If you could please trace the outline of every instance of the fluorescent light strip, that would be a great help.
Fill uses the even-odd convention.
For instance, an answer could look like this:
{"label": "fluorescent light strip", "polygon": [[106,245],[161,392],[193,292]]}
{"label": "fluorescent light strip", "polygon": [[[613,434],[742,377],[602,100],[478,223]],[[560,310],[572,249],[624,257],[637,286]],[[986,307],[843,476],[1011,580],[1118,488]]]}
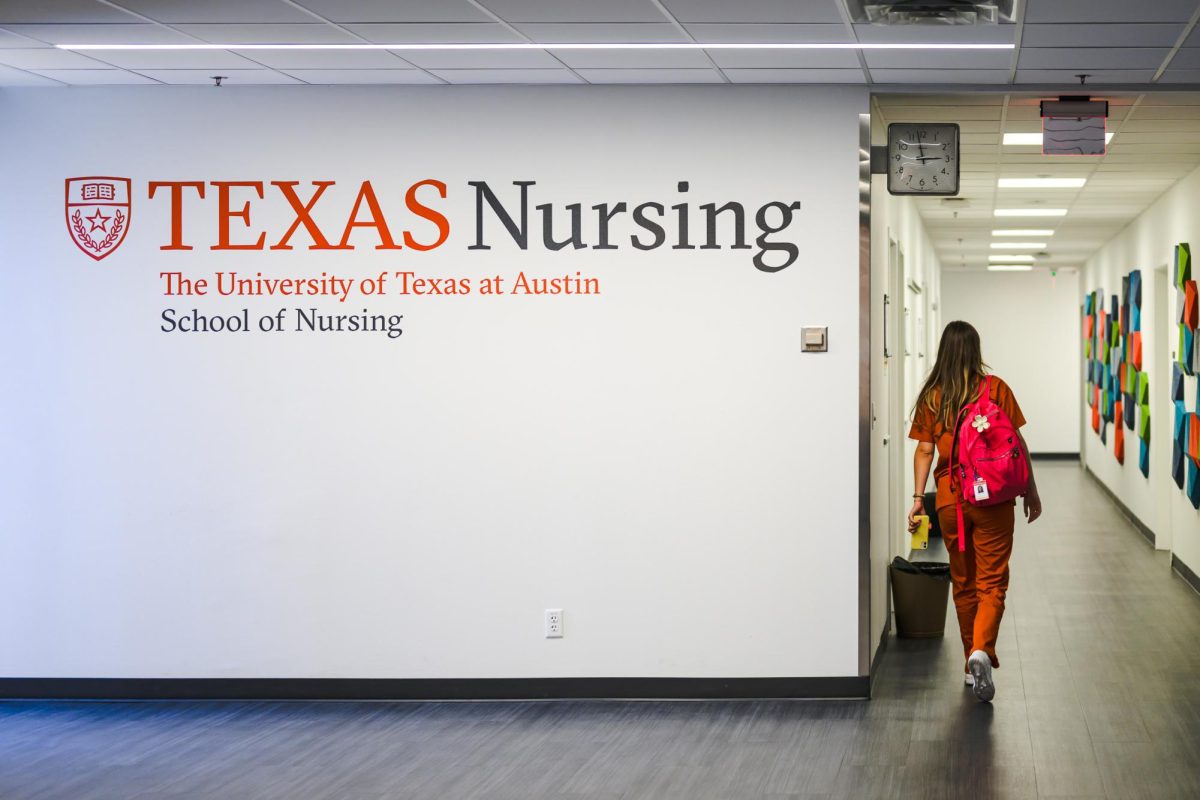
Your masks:
{"label": "fluorescent light strip", "polygon": [[[1043,133],[1011,133],[1007,132],[1003,134],[1003,145],[1015,145],[1041,146],[1043,143]],[[1114,136],[1114,132],[1105,132],[1105,139],[1106,144],[1110,142]]]}
{"label": "fluorescent light strip", "polygon": [[994,209],[994,216],[999,217],[1054,217],[1065,216],[1068,210],[1064,208],[1018,208],[1016,209]]}
{"label": "fluorescent light strip", "polygon": [[991,262],[1005,263],[1018,262],[1032,262],[1035,260],[1033,255],[1000,254],[998,255],[991,255],[987,258]]}
{"label": "fluorescent light strip", "polygon": [[1003,272],[1025,272],[1033,270],[1033,266],[1029,265],[1013,264],[993,264],[988,266],[988,271]]}
{"label": "fluorescent light strip", "polygon": [[1054,231],[1050,229],[994,229],[991,236],[998,237],[1014,237],[1018,236],[1027,237],[1048,237],[1053,236]]}
{"label": "fluorescent light strip", "polygon": [[1045,248],[1047,244],[1043,242],[994,242],[990,244],[991,249],[1003,249],[1040,250]]}
{"label": "fluorescent light strip", "polygon": [[125,43],[110,44],[67,43],[54,45],[59,49],[75,51],[138,50],[222,50],[244,51],[267,50],[511,50],[713,50],[736,49],[773,50],[1012,50],[1015,46],[1010,44],[948,43],[700,43],[693,42],[673,43],[523,43],[361,43],[315,44],[217,43],[152,44]]}
{"label": "fluorescent light strip", "polygon": [[1038,188],[1080,188],[1086,184],[1087,178],[998,178],[998,188],[1025,188],[1029,189]]}

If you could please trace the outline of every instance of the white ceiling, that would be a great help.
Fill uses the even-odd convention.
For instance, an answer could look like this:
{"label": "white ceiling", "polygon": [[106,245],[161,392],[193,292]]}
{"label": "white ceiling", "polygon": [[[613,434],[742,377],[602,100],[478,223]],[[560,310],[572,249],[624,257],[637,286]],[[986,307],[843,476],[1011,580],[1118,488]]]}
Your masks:
{"label": "white ceiling", "polygon": [[[1046,242],[1046,257],[1036,257],[1038,268],[1077,268],[1181,178],[1200,166],[1200,93],[1097,94],[1111,103],[1108,130],[1115,133],[1104,157],[1042,156],[1040,146],[1002,145],[1002,132],[1041,132],[1039,102],[1045,95],[1024,94],[914,95],[887,94],[874,96],[875,109],[884,122],[923,121],[951,121],[960,124],[962,142],[960,195],[969,205],[965,209],[932,197],[915,200],[945,269],[984,269],[991,254],[1035,251],[993,250],[989,244],[1006,240],[992,237],[993,228],[1054,229],[1051,237],[1022,237],[1008,241]],[[1088,179],[1082,189],[998,189],[998,178],[1077,177]],[[996,218],[994,208],[1035,208],[1066,207],[1068,214],[1060,218]]]}
{"label": "white ceiling", "polygon": [[[990,26],[875,26],[851,23],[844,0],[0,0],[0,86],[197,83],[221,73],[228,84],[331,83],[699,83],[1050,84],[1075,83],[1075,73],[1090,73],[1092,85],[1200,84],[1199,0],[1017,0],[1016,22]],[[1012,51],[797,51],[579,52],[553,49],[513,52],[252,52],[67,52],[53,49],[55,43],[444,43],[689,42],[963,42],[1016,44]]]}

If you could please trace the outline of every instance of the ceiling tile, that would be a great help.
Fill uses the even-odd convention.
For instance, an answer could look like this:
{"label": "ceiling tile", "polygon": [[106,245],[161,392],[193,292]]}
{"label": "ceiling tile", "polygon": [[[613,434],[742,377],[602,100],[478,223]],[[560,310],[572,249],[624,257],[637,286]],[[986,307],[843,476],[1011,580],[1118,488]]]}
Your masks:
{"label": "ceiling tile", "polygon": [[842,69],[861,68],[856,53],[848,50],[767,50],[745,49],[723,49],[708,51],[714,62],[722,68],[759,68]]}
{"label": "ceiling tile", "polygon": [[44,42],[11,33],[5,30],[0,30],[0,49],[15,48],[23,49],[49,46]]}
{"label": "ceiling tile", "polygon": [[663,0],[664,6],[681,22],[720,22],[811,23],[840,23],[844,20],[838,10],[838,0],[744,0],[733,2],[726,0]]}
{"label": "ceiling tile", "polygon": [[135,69],[140,71],[150,69],[190,69],[205,70],[254,69],[254,64],[246,59],[227,51],[219,50],[184,51],[174,50],[112,50],[97,54],[106,62],[125,69]]}
{"label": "ceiling tile", "polygon": [[850,42],[845,24],[839,23],[782,23],[778,24],[762,23],[689,23],[684,26],[696,41],[704,43],[815,43]]}
{"label": "ceiling tile", "polygon": [[[173,23],[179,22],[252,23],[285,22],[312,22],[312,17],[292,6],[277,0],[204,0],[200,2],[193,0],[119,0],[119,5],[131,11],[145,16],[158,22]],[[71,23],[83,20],[70,19]]]}
{"label": "ceiling tile", "polygon": [[532,23],[514,23],[514,27],[534,41],[540,43],[612,43],[616,42],[637,43],[664,43],[685,42],[689,40],[673,25],[666,22],[642,23]]}
{"label": "ceiling tile", "polygon": [[[1000,128],[999,121],[973,121],[956,117],[947,121],[952,121],[959,125],[960,132],[965,133],[989,133],[999,136]],[[934,122],[938,120],[922,115],[920,119],[924,121]]]}
{"label": "ceiling tile", "polygon": [[1103,69],[1144,69],[1157,70],[1170,50],[1163,48],[1029,48],[1021,47],[1018,65],[1019,69],[1062,69],[1066,70]]}
{"label": "ceiling tile", "polygon": [[995,147],[999,145],[999,134],[995,133],[976,133],[960,132],[960,142],[964,145],[986,145],[990,147]]}
{"label": "ceiling tile", "polygon": [[456,84],[559,84],[582,83],[580,79],[569,70],[563,69],[533,69],[529,70],[513,69],[453,69],[432,71],[439,77]]}
{"label": "ceiling tile", "polygon": [[52,70],[38,70],[41,75],[75,86],[124,85],[157,85],[156,81],[138,74],[119,69],[70,69]]}
{"label": "ceiling tile", "polygon": [[523,22],[664,22],[664,17],[649,0],[556,0],[549,2],[544,0],[484,0],[484,4],[490,11],[510,23]]}
{"label": "ceiling tile", "polygon": [[360,40],[324,22],[305,23],[257,23],[239,24],[207,23],[174,25],[177,29],[207,42],[237,44],[260,43],[268,44],[283,43],[308,44],[354,43]]}
{"label": "ceiling tile", "polygon": [[1061,24],[1027,24],[1023,28],[1021,47],[1172,47],[1180,35],[1182,28],[1179,24],[1092,24],[1081,23]]}
{"label": "ceiling tile", "polygon": [[[1105,69],[1089,68],[1085,71],[1090,72],[1089,85],[1122,84],[1132,84],[1149,83],[1155,73],[1154,69],[1109,70]],[[1075,73],[1081,71],[1077,69],[1018,69],[1016,83],[1057,83],[1069,85],[1078,83]]]}
{"label": "ceiling tile", "polygon": [[297,50],[285,51],[255,51],[249,54],[255,61],[268,67],[280,69],[410,69],[411,65],[389,51],[380,50],[358,51]]}
{"label": "ceiling tile", "polygon": [[1013,56],[1012,51],[965,51],[961,50],[945,51],[883,50],[865,50],[863,54],[870,68],[963,69],[1010,69]]}
{"label": "ceiling tile", "polygon": [[494,22],[490,17],[465,0],[376,0],[301,0],[304,7],[326,19],[341,23],[410,23],[433,22]]}
{"label": "ceiling tile", "polygon": [[78,53],[52,48],[24,49],[10,49],[0,49],[0,64],[26,69],[40,70],[45,69],[86,69],[106,66],[94,59]]}
{"label": "ceiling tile", "polygon": [[91,0],[0,0],[0,26],[12,23],[54,23],[58,22],[91,23],[129,22],[133,19],[129,14]]}
{"label": "ceiling tile", "polygon": [[74,43],[79,44],[157,44],[194,43],[193,39],[159,25],[139,23],[94,25],[74,24],[49,25],[39,24],[6,26],[8,30],[18,34],[54,44]]}
{"label": "ceiling tile", "polygon": [[525,41],[503,25],[493,22],[480,23],[384,23],[346,24],[345,28],[373,43],[501,43],[520,42]]}
{"label": "ceiling tile", "polygon": [[857,84],[866,83],[861,69],[750,69],[728,68],[721,71],[733,82],[744,84],[767,83],[826,84]]}
{"label": "ceiling tile", "polygon": [[854,29],[855,34],[860,42],[875,43],[905,43],[914,42],[947,44],[952,43],[1012,44],[1015,40],[1015,26],[1010,24],[973,26],[967,25],[937,26],[887,25],[855,24]]}
{"label": "ceiling tile", "polygon": [[427,69],[501,69],[505,70],[540,69],[562,69],[562,64],[544,50],[515,50],[503,51],[459,50],[437,51],[413,50],[396,50],[398,54],[407,61]]}
{"label": "ceiling tile", "polygon": [[946,70],[942,69],[871,69],[871,75],[874,82],[896,84],[915,83],[950,84],[956,83],[969,84],[998,84],[1007,83],[1009,78],[1009,70],[965,69]]}
{"label": "ceiling tile", "polygon": [[363,70],[359,69],[325,70],[287,69],[289,75],[310,84],[325,85],[329,84],[350,85],[385,84],[440,84],[440,81],[424,72],[414,69],[383,69]]}
{"label": "ceiling tile", "polygon": [[941,106],[949,108],[956,108],[962,106],[987,106],[995,108],[1000,108],[1003,95],[986,93],[972,94],[952,93],[954,94],[923,94],[915,98],[911,95],[905,94],[886,94],[877,96],[876,101],[882,107],[896,106],[907,108],[912,105],[929,106]]}
{"label": "ceiling tile", "polygon": [[1172,59],[1169,66],[1170,69],[1200,69],[1200,47],[1184,47],[1177,51],[1175,55]]}
{"label": "ceiling tile", "polygon": [[1173,22],[1186,23],[1196,8],[1195,0],[1153,0],[1149,2],[1131,2],[1127,0],[1029,0],[1025,14],[1025,24],[1038,23],[1080,23],[1095,22],[1124,23]]}
{"label": "ceiling tile", "polygon": [[[701,50],[556,50],[550,47],[549,51],[563,63],[572,68],[591,69],[646,69],[689,68],[712,69],[712,63]],[[3,63],[3,52],[0,50],[0,63]]]}
{"label": "ceiling tile", "polygon": [[[225,77],[222,88],[213,87],[215,92],[243,85],[300,84],[296,79],[267,69],[237,69],[233,70],[223,70],[219,73]],[[167,69],[163,70],[137,70],[141,74],[166,84],[183,85],[212,85],[214,72],[206,69]]]}
{"label": "ceiling tile", "polygon": [[1142,101],[1139,106],[1138,111],[1139,116],[1144,112],[1146,108],[1153,107],[1200,106],[1200,94],[1194,93],[1186,93],[1167,92],[1163,93],[1149,93],[1142,96]]}
{"label": "ceiling tile", "polygon": [[723,83],[722,78],[716,70],[710,69],[581,69],[576,71],[589,83],[604,84],[662,84]]}
{"label": "ceiling tile", "polygon": [[1175,150],[1174,145],[1195,144],[1200,144],[1200,139],[1196,136],[1195,131],[1173,131],[1161,130],[1139,131],[1130,131],[1123,127],[1120,132],[1120,136],[1113,139],[1112,147],[1142,144],[1164,144],[1173,145],[1168,149]]}
{"label": "ceiling tile", "polygon": [[928,106],[918,105],[905,108],[905,113],[913,118],[926,119],[930,121],[962,122],[969,121],[990,121],[998,123],[1001,117],[1001,110],[1000,106],[984,107],[964,106],[960,108],[937,106]]}
{"label": "ceiling tile", "polygon": [[63,85],[52,79],[18,69],[0,65],[0,86],[13,87],[39,86],[54,87]]}
{"label": "ceiling tile", "polygon": [[1200,85],[1200,69],[1167,69],[1158,81],[1161,83],[1187,83]]}

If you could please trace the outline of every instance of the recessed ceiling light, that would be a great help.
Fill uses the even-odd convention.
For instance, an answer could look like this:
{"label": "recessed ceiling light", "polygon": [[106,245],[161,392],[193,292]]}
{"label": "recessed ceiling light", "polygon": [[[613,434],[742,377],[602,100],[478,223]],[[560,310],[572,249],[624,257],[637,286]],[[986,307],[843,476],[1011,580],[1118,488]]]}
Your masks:
{"label": "recessed ceiling light", "polygon": [[998,255],[990,255],[988,258],[989,262],[1003,263],[1020,262],[1032,262],[1035,260],[1033,255],[1000,254]]}
{"label": "recessed ceiling light", "polygon": [[725,49],[786,50],[1013,50],[1014,44],[960,43],[866,43],[852,42],[830,43],[788,43],[770,42],[748,43],[698,43],[694,42],[646,43],[613,42],[609,43],[555,43],[510,42],[506,43],[372,43],[310,44],[224,43],[149,44],[129,43],[107,44],[67,43],[54,45],[57,49],[80,51],[127,50],[403,50],[664,50],[721,50]]}
{"label": "recessed ceiling light", "polygon": [[998,188],[1078,188],[1084,186],[1087,178],[998,178]]}
{"label": "recessed ceiling light", "polygon": [[[1043,144],[1043,135],[1041,132],[1033,133],[1014,133],[1006,132],[1003,136],[1003,145],[1017,145],[1040,146]],[[1112,132],[1105,132],[1105,139],[1106,144],[1110,142],[1115,134]]]}
{"label": "recessed ceiling light", "polygon": [[1064,208],[1017,208],[1015,209],[994,209],[994,216],[999,217],[1054,217],[1065,216],[1068,210]]}
{"label": "recessed ceiling light", "polygon": [[1053,235],[1054,231],[1050,229],[996,229],[992,230],[992,237],[1014,237],[1018,236],[1039,237],[1048,237]]}
{"label": "recessed ceiling light", "polygon": [[1048,245],[1044,242],[992,242],[989,246],[993,249],[1042,250]]}
{"label": "recessed ceiling light", "polygon": [[1033,270],[1033,266],[1025,264],[993,264],[988,266],[988,271],[1005,272],[1024,272]]}

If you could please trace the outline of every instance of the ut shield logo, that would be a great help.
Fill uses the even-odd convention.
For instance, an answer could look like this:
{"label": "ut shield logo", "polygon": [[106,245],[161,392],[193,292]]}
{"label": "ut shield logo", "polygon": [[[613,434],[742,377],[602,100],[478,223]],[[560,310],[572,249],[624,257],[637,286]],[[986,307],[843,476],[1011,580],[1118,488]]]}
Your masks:
{"label": "ut shield logo", "polygon": [[73,241],[79,249],[93,259],[98,261],[115,252],[124,240],[129,228],[131,211],[130,196],[131,180],[126,178],[98,176],[65,179],[65,207],[67,227]]}

